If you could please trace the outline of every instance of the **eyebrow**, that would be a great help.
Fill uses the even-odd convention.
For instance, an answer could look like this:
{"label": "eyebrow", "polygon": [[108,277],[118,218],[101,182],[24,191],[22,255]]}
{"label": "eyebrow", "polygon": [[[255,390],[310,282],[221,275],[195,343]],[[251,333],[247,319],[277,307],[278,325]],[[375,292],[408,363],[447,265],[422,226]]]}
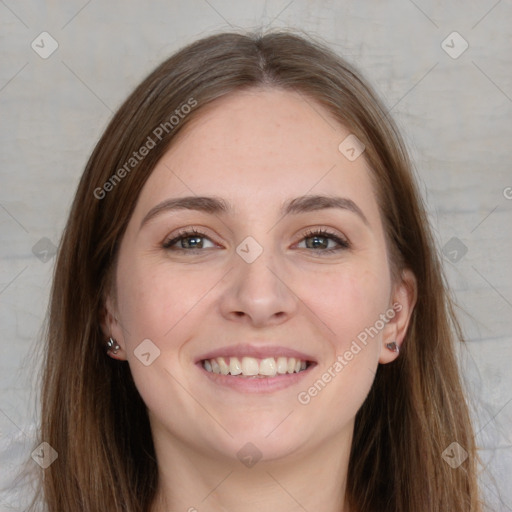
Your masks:
{"label": "eyebrow", "polygon": [[[223,199],[218,197],[194,196],[185,196],[187,197],[174,198],[168,199],[158,204],[147,213],[141,223],[140,228],[155,217],[165,212],[181,210],[190,210],[199,211],[211,214],[225,214],[233,211],[233,207],[228,202]],[[336,208],[352,212],[359,216],[364,223],[369,227],[369,223],[365,215],[356,203],[350,199],[336,196],[318,195],[305,195],[285,201],[281,207],[280,211],[282,216],[293,214],[298,214],[332,208]]]}

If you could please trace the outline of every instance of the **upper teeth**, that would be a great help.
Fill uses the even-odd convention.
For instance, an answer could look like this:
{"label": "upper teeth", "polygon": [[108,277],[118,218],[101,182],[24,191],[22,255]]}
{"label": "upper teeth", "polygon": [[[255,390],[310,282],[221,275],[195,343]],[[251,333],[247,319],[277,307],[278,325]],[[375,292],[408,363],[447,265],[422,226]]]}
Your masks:
{"label": "upper teeth", "polygon": [[297,373],[306,369],[307,365],[306,361],[294,358],[289,358],[285,357],[258,359],[251,357],[242,357],[241,360],[237,357],[216,357],[218,358],[207,359],[203,361],[203,367],[209,372],[226,375],[230,374],[232,375],[255,376],[259,375],[264,376],[275,376],[276,374]]}

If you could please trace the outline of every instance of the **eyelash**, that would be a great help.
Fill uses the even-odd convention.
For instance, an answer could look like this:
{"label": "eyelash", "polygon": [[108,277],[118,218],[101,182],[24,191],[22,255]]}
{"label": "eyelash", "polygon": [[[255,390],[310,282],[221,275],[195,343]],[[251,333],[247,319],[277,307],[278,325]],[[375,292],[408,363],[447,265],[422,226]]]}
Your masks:
{"label": "eyelash", "polygon": [[[336,247],[319,251],[310,248],[308,249],[319,253],[328,254],[347,249],[351,247],[348,241],[339,237],[339,236],[325,229],[314,229],[306,232],[301,239],[300,242],[306,239],[315,237],[324,238],[335,241],[338,245],[338,247]],[[191,252],[200,251],[203,249],[198,249],[172,248],[173,245],[182,240],[188,238],[196,237],[209,239],[209,237],[204,233],[194,228],[181,231],[173,238],[164,242],[162,246],[164,249],[176,251]]]}
{"label": "eyelash", "polygon": [[322,238],[326,238],[335,241],[339,246],[329,249],[325,249],[320,252],[327,253],[327,254],[350,248],[350,245],[348,241],[329,231],[325,229],[314,229],[306,232],[300,241],[310,238],[317,237]]}

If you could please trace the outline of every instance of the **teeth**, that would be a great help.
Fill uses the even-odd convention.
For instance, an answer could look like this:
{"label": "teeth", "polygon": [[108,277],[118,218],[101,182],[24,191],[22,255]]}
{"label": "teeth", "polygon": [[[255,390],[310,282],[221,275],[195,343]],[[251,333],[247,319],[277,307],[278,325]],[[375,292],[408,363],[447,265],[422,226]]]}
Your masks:
{"label": "teeth", "polygon": [[274,358],[266,358],[261,361],[259,365],[259,374],[269,376],[275,376],[276,374],[276,362]]}
{"label": "teeth", "polygon": [[287,358],[283,357],[279,357],[277,360],[277,373],[282,374],[286,374],[288,365]]}
{"label": "teeth", "polygon": [[[240,375],[242,372],[242,368],[240,362],[237,357],[233,357],[231,358],[230,359],[230,366],[229,364],[230,371],[229,373],[234,376],[236,375]],[[205,359],[205,363],[209,362]],[[205,365],[205,369],[207,369],[208,371],[208,369]]]}
{"label": "teeth", "polygon": [[213,373],[219,374],[221,373],[220,368],[220,366],[215,358],[210,360],[211,364]]}
{"label": "teeth", "polygon": [[253,376],[258,375],[259,371],[259,367],[258,362],[256,359],[249,357],[243,357],[242,360],[242,374],[244,375]]}
{"label": "teeth", "polygon": [[217,357],[218,366],[219,364],[221,374],[226,375],[229,373],[229,367],[224,358],[220,357],[218,359]]}
{"label": "teeth", "polygon": [[203,367],[209,372],[225,375],[257,376],[268,377],[273,377],[277,375],[297,373],[306,369],[307,365],[306,361],[294,358],[280,357],[276,359],[272,357],[260,360],[255,358],[246,356],[240,359],[236,357],[232,357],[228,358],[222,357],[215,358],[203,361]]}

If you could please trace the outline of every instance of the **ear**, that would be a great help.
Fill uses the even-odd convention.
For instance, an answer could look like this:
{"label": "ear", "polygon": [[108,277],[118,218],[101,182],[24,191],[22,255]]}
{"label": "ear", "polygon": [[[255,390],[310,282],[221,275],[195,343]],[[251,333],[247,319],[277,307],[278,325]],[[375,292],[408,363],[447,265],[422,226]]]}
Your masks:
{"label": "ear", "polygon": [[105,344],[111,337],[120,347],[116,352],[115,355],[112,349],[107,350],[107,354],[114,359],[121,360],[126,360],[126,355],[123,330],[119,321],[115,301],[109,294],[104,300],[100,313],[100,325],[105,338]]}
{"label": "ear", "polygon": [[[417,298],[417,283],[416,278],[410,269],[405,269],[401,274],[400,280],[395,284],[389,307],[390,319],[383,331],[381,352],[379,363],[385,364],[395,360],[399,356],[399,352],[393,352],[386,347],[386,345],[395,341],[400,348],[404,340]],[[395,314],[391,318],[391,311]]]}

